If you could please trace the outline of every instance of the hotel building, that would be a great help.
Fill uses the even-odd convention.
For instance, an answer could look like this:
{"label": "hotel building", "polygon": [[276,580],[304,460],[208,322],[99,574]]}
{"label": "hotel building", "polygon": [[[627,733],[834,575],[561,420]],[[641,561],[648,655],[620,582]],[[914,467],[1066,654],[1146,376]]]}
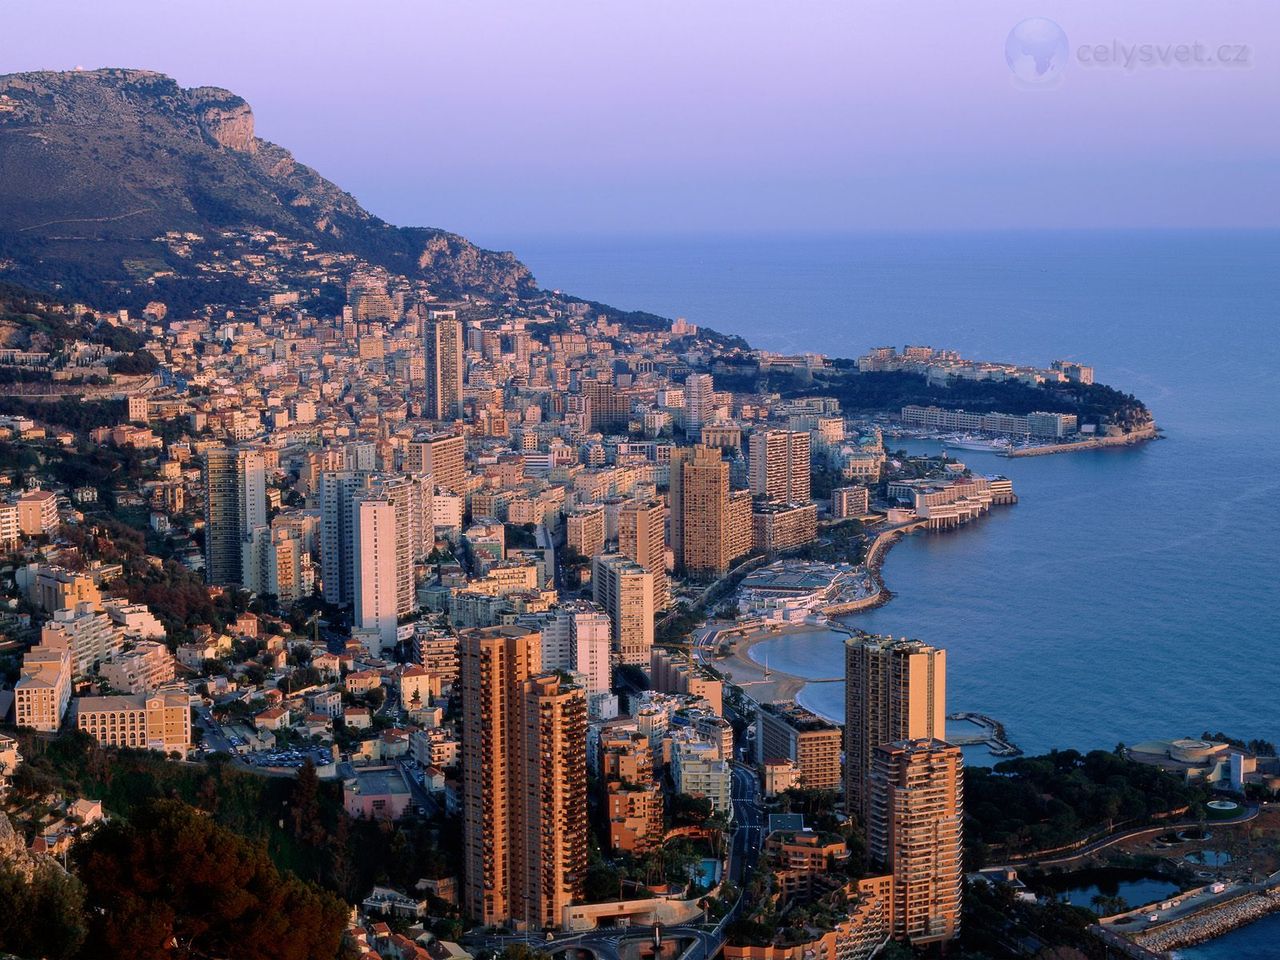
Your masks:
{"label": "hotel building", "polygon": [[103,746],[144,748],[166,752],[178,751],[185,754],[191,745],[190,698],[186,693],[166,691],[149,695],[125,695],[77,698],[74,702],[76,728],[92,736]]}

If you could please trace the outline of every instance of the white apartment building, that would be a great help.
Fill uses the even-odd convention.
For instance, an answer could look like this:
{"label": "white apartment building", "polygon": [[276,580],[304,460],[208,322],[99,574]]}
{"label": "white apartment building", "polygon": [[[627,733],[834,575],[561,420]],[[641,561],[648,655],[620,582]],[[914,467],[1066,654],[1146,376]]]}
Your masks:
{"label": "white apartment building", "polygon": [[53,618],[42,628],[41,641],[42,646],[62,647],[70,651],[73,676],[86,676],[93,673],[96,664],[110,658],[120,650],[124,639],[123,631],[118,629],[110,616],[88,603],[79,603],[75,607],[54,611]]}
{"label": "white apartment building", "polygon": [[99,666],[99,676],[114,689],[131,694],[149,693],[174,680],[176,675],[176,662],[164,644],[156,641],[140,641],[130,650],[119,653]]}
{"label": "white apartment building", "polygon": [[678,792],[709,799],[715,811],[728,813],[731,806],[731,773],[728,761],[721,759],[718,745],[705,741],[678,741],[674,746],[671,764],[671,771],[675,787]]}
{"label": "white apartment building", "polygon": [[612,655],[615,663],[648,667],[654,636],[654,576],[643,567],[623,554],[601,554],[594,559],[592,579],[595,602],[601,605],[609,616],[612,626]]}

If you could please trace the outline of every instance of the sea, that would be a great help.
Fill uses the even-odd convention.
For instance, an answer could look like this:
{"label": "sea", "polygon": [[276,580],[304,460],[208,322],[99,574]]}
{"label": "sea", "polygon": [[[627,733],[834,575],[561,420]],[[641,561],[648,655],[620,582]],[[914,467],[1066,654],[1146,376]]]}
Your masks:
{"label": "sea", "polygon": [[[925,640],[948,650],[948,710],[985,712],[1003,722],[1011,739],[1030,754],[1057,748],[1090,749],[1212,732],[1280,741],[1280,373],[1280,234],[1272,232],[1027,232],[982,234],[723,237],[522,237],[509,240],[542,284],[630,309],[642,309],[741,335],[759,349],[856,357],[875,345],[925,344],[957,350],[966,357],[1044,365],[1061,358],[1091,364],[1099,381],[1138,395],[1153,412],[1165,438],[1134,448],[1012,460],[972,451],[952,451],[977,471],[1012,477],[1020,502],[957,531],[908,537],[892,549],[882,571],[893,600],[845,621],[853,628]],[[769,641],[768,662],[775,669],[816,679],[842,673],[840,642],[828,634]],[[1280,959],[1280,915],[1179,955],[1187,960]],[[798,698],[820,714],[841,720],[841,683],[807,685]],[[889,444],[919,451],[929,444]]]}

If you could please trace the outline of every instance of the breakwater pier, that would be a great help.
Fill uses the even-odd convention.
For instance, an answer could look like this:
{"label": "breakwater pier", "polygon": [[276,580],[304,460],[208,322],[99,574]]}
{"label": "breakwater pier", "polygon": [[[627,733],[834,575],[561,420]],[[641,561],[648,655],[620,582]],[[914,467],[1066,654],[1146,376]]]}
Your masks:
{"label": "breakwater pier", "polygon": [[1008,449],[998,455],[1005,457],[1016,458],[1052,455],[1135,445],[1159,438],[1159,429],[1153,424],[1121,435],[1097,437],[1092,439],[1061,443],[1054,443]]}
{"label": "breakwater pier", "polygon": [[1023,750],[1008,740],[1003,724],[984,714],[968,712],[959,712],[948,715],[949,721],[966,722],[977,727],[977,732],[970,734],[955,734],[948,730],[947,742],[958,746],[986,745],[993,756],[1000,757],[1014,757],[1022,754]]}
{"label": "breakwater pier", "polygon": [[1153,925],[1132,937],[1133,942],[1146,950],[1166,955],[1171,951],[1205,942],[1216,938],[1280,910],[1280,889],[1272,887],[1252,890],[1205,907],[1191,914],[1164,924]]}

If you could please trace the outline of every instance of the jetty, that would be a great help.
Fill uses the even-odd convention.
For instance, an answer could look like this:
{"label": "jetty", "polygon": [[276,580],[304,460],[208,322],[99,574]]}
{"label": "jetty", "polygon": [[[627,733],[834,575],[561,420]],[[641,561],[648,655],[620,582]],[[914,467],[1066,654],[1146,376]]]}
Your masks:
{"label": "jetty", "polygon": [[1061,443],[1055,443],[1017,448],[1011,448],[998,455],[1011,458],[1052,455],[1135,445],[1159,438],[1159,431],[1155,424],[1124,434],[1112,436],[1096,437],[1092,439]]}
{"label": "jetty", "polygon": [[948,720],[973,724],[979,728],[978,733],[963,735],[954,735],[948,730],[947,742],[957,746],[986,745],[993,756],[1000,757],[1015,757],[1022,754],[1023,750],[1009,740],[1003,724],[984,714],[968,712],[959,712],[948,715]]}

